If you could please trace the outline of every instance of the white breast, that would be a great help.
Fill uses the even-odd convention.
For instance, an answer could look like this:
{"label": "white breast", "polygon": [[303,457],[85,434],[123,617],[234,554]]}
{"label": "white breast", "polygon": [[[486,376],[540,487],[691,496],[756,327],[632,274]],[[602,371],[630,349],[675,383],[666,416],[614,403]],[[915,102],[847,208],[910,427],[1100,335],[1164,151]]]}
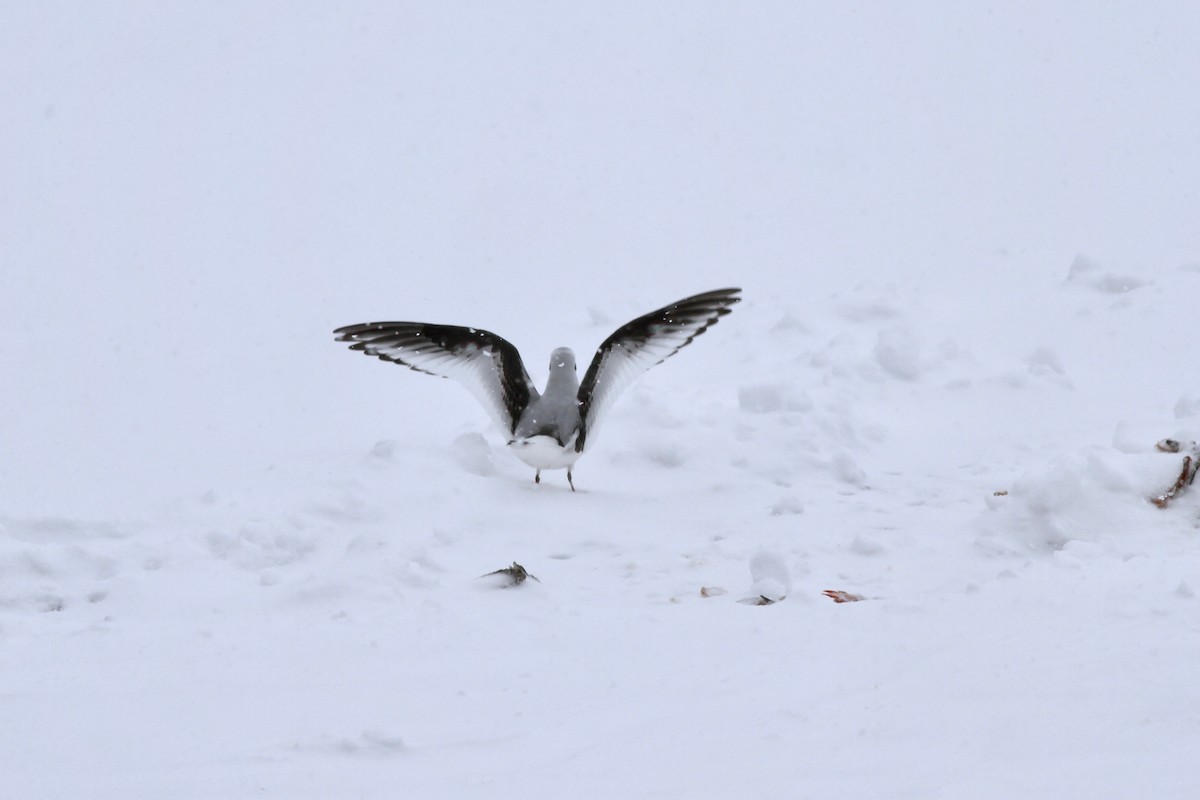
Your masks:
{"label": "white breast", "polygon": [[509,446],[513,453],[526,464],[536,469],[564,469],[571,468],[581,455],[575,448],[575,436],[571,437],[566,446],[560,445],[554,437],[541,435],[511,441]]}

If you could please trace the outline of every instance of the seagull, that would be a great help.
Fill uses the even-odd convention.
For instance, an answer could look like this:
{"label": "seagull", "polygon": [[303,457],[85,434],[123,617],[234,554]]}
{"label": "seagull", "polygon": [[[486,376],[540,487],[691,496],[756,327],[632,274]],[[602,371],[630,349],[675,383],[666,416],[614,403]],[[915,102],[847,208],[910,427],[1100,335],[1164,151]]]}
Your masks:
{"label": "seagull", "polygon": [[547,385],[540,394],[529,377],[518,351],[507,339],[478,328],[412,322],[372,322],[343,326],[334,331],[337,341],[351,342],[350,349],[421,372],[458,381],[476,397],[507,437],[507,445],[518,458],[535,470],[534,483],[540,483],[542,470],[565,469],[571,490],[575,491],[571,469],[593,439],[598,424],[615,400],[639,375],[672,356],[721,319],[740,298],[740,288],[726,288],[690,296],[632,320],[615,331],[597,349],[581,382],[578,378],[575,355],[570,348],[560,347],[551,352]]}

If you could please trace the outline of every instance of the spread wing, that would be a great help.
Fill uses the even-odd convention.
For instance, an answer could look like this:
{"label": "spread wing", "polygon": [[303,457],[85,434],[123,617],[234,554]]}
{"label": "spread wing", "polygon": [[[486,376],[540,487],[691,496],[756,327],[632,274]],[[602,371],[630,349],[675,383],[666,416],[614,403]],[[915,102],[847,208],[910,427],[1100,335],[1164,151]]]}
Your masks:
{"label": "spread wing", "polygon": [[411,322],[372,322],[341,327],[334,331],[338,341],[352,342],[350,348],[428,374],[452,379],[464,386],[476,397],[503,431],[511,436],[523,410],[538,394],[531,382],[516,348],[502,337],[482,329]]}
{"label": "spread wing", "polygon": [[618,396],[642,373],[673,355],[731,311],[732,305],[740,301],[740,288],[711,291],[686,298],[644,315],[622,326],[604,341],[598,349],[580,386],[578,396],[583,427],[576,441],[576,450],[582,453],[586,441]]}

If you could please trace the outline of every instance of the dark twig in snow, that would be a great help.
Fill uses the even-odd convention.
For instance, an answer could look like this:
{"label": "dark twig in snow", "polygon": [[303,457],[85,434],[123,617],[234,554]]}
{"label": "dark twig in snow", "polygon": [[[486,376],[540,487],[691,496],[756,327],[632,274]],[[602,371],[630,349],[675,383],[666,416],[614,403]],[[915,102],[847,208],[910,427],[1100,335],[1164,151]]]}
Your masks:
{"label": "dark twig in snow", "polygon": [[[1158,508],[1164,508],[1185,488],[1193,483],[1200,465],[1200,447],[1194,441],[1190,446],[1190,454],[1184,457],[1181,471],[1173,486],[1163,493],[1150,499]],[[1178,453],[1184,447],[1178,441],[1170,439],[1163,439],[1155,445],[1158,450],[1169,453]]]}

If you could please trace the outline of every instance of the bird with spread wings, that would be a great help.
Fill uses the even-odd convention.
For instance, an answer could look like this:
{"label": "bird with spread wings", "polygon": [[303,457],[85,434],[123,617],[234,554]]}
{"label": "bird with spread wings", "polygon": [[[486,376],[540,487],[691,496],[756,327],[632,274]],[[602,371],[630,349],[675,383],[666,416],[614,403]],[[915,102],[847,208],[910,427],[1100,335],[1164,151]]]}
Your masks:
{"label": "bird with spread wings", "polygon": [[566,469],[568,482],[574,492],[572,467],[593,440],[598,424],[619,395],[642,373],[669,358],[719,321],[740,299],[740,288],[728,288],[693,295],[634,319],[616,330],[598,347],[582,380],[578,379],[574,351],[562,346],[551,353],[548,382],[541,393],[535,388],[514,345],[496,334],[477,328],[410,322],[370,322],[336,328],[337,341],[350,342],[350,349],[429,374],[453,379],[471,391],[508,438],[507,443],[517,457],[535,469],[535,483],[544,469]]}

